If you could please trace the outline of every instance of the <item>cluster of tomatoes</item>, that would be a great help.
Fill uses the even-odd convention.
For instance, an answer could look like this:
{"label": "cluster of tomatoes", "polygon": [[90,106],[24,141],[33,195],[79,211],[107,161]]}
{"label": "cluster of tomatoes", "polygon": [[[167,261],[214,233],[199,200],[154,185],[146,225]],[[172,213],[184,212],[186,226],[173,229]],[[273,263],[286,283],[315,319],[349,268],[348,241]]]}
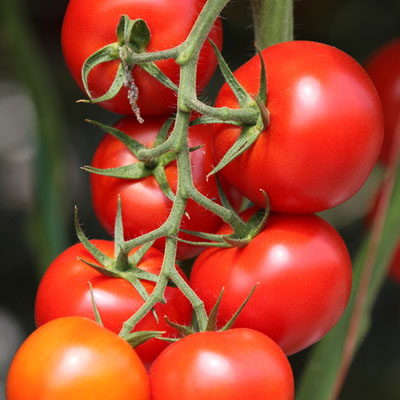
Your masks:
{"label": "cluster of tomatoes", "polygon": [[[269,110],[270,121],[251,147],[218,172],[221,183],[234,208],[238,208],[243,195],[254,204],[240,215],[245,222],[266,203],[262,190],[269,196],[271,212],[263,229],[245,247],[207,248],[179,242],[177,252],[177,261],[196,257],[189,278],[177,268],[210,313],[223,289],[215,330],[193,333],[171,344],[165,339],[178,339],[177,325],[191,325],[193,305],[177,287],[168,286],[164,294],[165,302],[159,303],[135,327],[135,331],[162,331],[163,338],[152,338],[133,349],[119,334],[124,323],[144,304],[143,294],[129,281],[102,272],[102,260],[112,263],[115,250],[114,241],[94,240],[90,242],[102,256],[97,256],[81,242],[72,246],[53,261],[40,283],[35,306],[35,317],[38,328],[19,349],[11,365],[7,382],[7,399],[111,399],[115,400],[220,399],[294,399],[293,375],[287,357],[315,343],[333,327],[345,309],[351,290],[351,261],[344,242],[334,228],[314,213],[339,205],[356,193],[366,180],[380,154],[383,137],[383,117],[379,98],[370,78],[358,63],[338,49],[316,42],[291,41],[274,45],[262,51],[267,77],[267,101],[259,107]],[[112,235],[120,199],[125,238],[131,239],[158,228],[169,216],[172,204],[163,183],[175,194],[177,187],[176,160],[161,157],[149,165],[141,165],[125,141],[107,133],[98,146],[90,168],[93,206],[100,222]],[[81,67],[91,54],[115,41],[115,28],[122,14],[145,20],[152,35],[146,51],[151,52],[172,48],[185,40],[206,0],[180,0],[178,11],[169,1],[71,0],[64,19],[62,41],[66,64],[82,89]],[[176,94],[139,67],[135,66],[131,74],[139,93],[137,104],[144,120],[141,124],[132,113],[129,88],[123,87],[115,97],[99,104],[125,116],[113,127],[142,146],[151,147],[176,108]],[[188,133],[193,183],[202,194],[213,200],[219,198],[217,178],[208,175],[240,137],[242,126],[219,123],[191,126]],[[189,198],[180,228],[184,230],[228,235],[233,228]],[[88,83],[91,93],[96,97],[103,95],[113,83],[120,63],[113,61],[99,65],[90,73]],[[238,83],[255,98],[260,88],[260,57],[256,55],[234,73]],[[159,239],[141,258],[136,267],[152,276],[159,275],[163,264],[165,240]],[[198,92],[207,84],[217,64],[212,47],[207,40],[201,49],[197,71]],[[239,108],[238,99],[226,83],[220,90],[215,107]],[[160,70],[175,84],[179,85],[179,65],[172,59],[155,61]],[[218,18],[208,36],[221,49],[222,27]],[[254,288],[253,294],[234,322],[234,329],[221,330],[240,307]],[[140,286],[150,295],[157,284],[154,280],[141,279]],[[193,240],[193,234],[179,232],[180,239]],[[97,309],[103,326],[95,322]],[[135,179],[139,164],[143,175]]]}

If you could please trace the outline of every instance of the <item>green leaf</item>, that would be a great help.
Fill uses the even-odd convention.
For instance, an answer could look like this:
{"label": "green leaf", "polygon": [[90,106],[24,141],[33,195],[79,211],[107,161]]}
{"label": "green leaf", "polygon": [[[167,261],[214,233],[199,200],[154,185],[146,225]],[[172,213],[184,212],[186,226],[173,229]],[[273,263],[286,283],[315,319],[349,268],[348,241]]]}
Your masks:
{"label": "green leaf", "polygon": [[147,47],[151,37],[149,27],[143,19],[137,19],[135,20],[131,20],[128,26],[126,34],[126,39],[129,44],[133,44],[136,51],[139,52],[144,52]]}
{"label": "green leaf", "polygon": [[176,239],[180,242],[188,244],[193,245],[204,247],[227,248],[230,247],[233,247],[228,244],[229,243],[213,242],[208,241],[206,242],[198,242],[186,240],[179,237]]}
{"label": "green leaf", "polygon": [[194,333],[194,331],[191,327],[175,323],[169,320],[167,316],[165,316],[166,321],[168,324],[169,325],[174,328],[183,336],[187,336]]}
{"label": "green leaf", "polygon": [[207,324],[205,330],[208,331],[216,331],[217,329],[217,319],[218,311],[223,295],[225,288],[223,287],[218,297],[216,302],[210,312],[208,316]]}
{"label": "green leaf", "polygon": [[[90,100],[91,101],[84,100],[80,100],[80,102],[84,102],[97,103],[108,100],[116,96],[116,95],[125,83],[125,77],[124,68],[122,63],[119,64],[114,80],[107,92],[101,96],[94,98],[91,93],[88,84],[88,78],[89,74],[94,67],[104,62],[119,59],[119,53],[115,56],[115,49],[113,45],[109,45],[91,56],[86,60],[82,68],[82,81],[86,92]],[[104,54],[96,54],[104,50]]]}
{"label": "green leaf", "polygon": [[85,263],[87,265],[94,269],[98,272],[105,276],[113,278],[121,278],[121,276],[119,272],[116,272],[110,269],[100,266],[85,259],[78,257],[78,260]]}
{"label": "green leaf", "polygon": [[165,121],[157,135],[152,147],[153,148],[157,147],[163,143],[164,143],[168,136],[168,134],[173,123],[174,122],[174,118],[170,118]]}
{"label": "green leaf", "polygon": [[[335,392],[339,372],[342,365],[344,346],[349,333],[349,329],[355,308],[355,301],[360,289],[360,282],[364,273],[364,268],[368,256],[369,238],[365,238],[353,264],[353,286],[349,303],[341,319],[336,325],[314,348],[304,370],[300,383],[299,381],[296,400],[307,400],[311,398],[321,400],[330,400]],[[385,224],[377,251],[377,256],[374,264],[367,295],[362,304],[362,317],[360,322],[357,326],[355,351],[357,350],[368,331],[373,305],[386,276],[387,267],[394,249],[397,244],[400,233],[400,181],[400,175],[397,171],[396,182]]]}
{"label": "green leaf", "polygon": [[148,73],[160,82],[165,86],[176,92],[178,92],[178,86],[169,79],[159,68],[154,62],[146,62],[148,63],[143,63],[139,64],[141,68],[142,68]]}
{"label": "green leaf", "polygon": [[231,88],[238,101],[240,106],[243,107],[247,106],[250,103],[252,103],[252,99],[243,87],[237,80],[233,73],[230,69],[219,50],[213,41],[209,39],[212,46],[217,57],[220,69],[225,80]]}
{"label": "green leaf", "polygon": [[208,240],[214,241],[223,242],[223,235],[209,233],[194,231],[184,229],[180,229],[180,231],[197,237]]}
{"label": "green leaf", "polygon": [[120,167],[101,169],[90,166],[80,167],[84,170],[88,172],[111,177],[123,179],[139,179],[144,178],[153,174],[153,171],[147,168],[143,162],[137,162],[132,164]]}
{"label": "green leaf", "polygon": [[92,306],[96,320],[99,325],[104,326],[99,312],[96,304],[93,291],[93,287],[90,281],[87,283],[89,284]]}
{"label": "green leaf", "polygon": [[265,64],[264,60],[260,51],[257,48],[257,52],[259,56],[260,60],[261,69],[260,76],[260,86],[259,91],[257,95],[257,97],[264,106],[267,102],[267,80]]}
{"label": "green leaf", "polygon": [[215,174],[223,168],[241,154],[249,148],[258,138],[262,131],[256,126],[247,126],[243,127],[239,137],[236,141],[226,153],[220,161],[208,175],[209,176]]}
{"label": "green leaf", "polygon": [[231,318],[224,326],[221,330],[221,331],[225,331],[232,328],[233,325],[236,320],[252,296],[259,283],[257,283],[252,289],[247,297],[244,301],[239,308]]}
{"label": "green leaf", "polygon": [[217,118],[208,116],[202,116],[195,119],[190,122],[190,126],[202,125],[203,124],[227,124],[237,126],[242,126],[240,122],[228,120],[221,120]]}
{"label": "green leaf", "polygon": [[136,267],[150,248],[152,247],[155,241],[155,239],[144,244],[132,254],[129,256],[129,260],[130,264]]}
{"label": "green leaf", "polygon": [[170,186],[167,179],[164,167],[165,166],[159,165],[153,170],[153,175],[155,178],[161,189],[166,196],[173,202],[175,199],[175,195]]}
{"label": "green leaf", "polygon": [[141,344],[153,338],[160,338],[163,334],[167,333],[164,331],[135,331],[137,332],[132,332],[127,335],[123,336],[123,339],[127,341],[132,347],[136,347]]}
{"label": "green leaf", "polygon": [[107,269],[113,265],[113,260],[109,257],[96,248],[96,246],[91,243],[84,233],[80,225],[78,211],[79,208],[75,207],[75,230],[79,240],[83,245],[96,260],[103,266]]}
{"label": "green leaf", "polygon": [[118,193],[117,210],[117,214],[115,218],[114,231],[114,249],[115,255],[118,259],[118,254],[120,251],[120,247],[124,242],[124,228],[122,222],[121,200],[121,197]]}
{"label": "green leaf", "polygon": [[230,203],[224,191],[223,190],[222,186],[218,177],[218,175],[215,175],[218,191],[219,196],[222,206],[224,206],[226,209],[230,210],[235,213],[236,212],[233,207]]}
{"label": "green leaf", "polygon": [[156,283],[158,281],[159,277],[158,275],[148,272],[145,271],[139,268],[132,265],[129,271],[122,272],[120,273],[121,277],[129,281],[133,279],[133,276],[141,280],[145,280]]}
{"label": "green leaf", "polygon": [[96,126],[103,130],[104,132],[109,133],[125,145],[132,154],[136,157],[137,152],[141,150],[147,148],[143,144],[137,141],[128,135],[124,132],[116,128],[101,123],[97,121],[87,119],[86,122]]}

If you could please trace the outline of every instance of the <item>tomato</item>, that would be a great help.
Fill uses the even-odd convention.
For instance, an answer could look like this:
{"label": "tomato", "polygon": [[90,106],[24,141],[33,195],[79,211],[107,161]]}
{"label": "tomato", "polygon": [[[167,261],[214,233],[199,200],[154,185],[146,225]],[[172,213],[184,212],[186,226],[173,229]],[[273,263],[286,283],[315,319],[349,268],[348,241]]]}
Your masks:
{"label": "tomato", "polygon": [[[260,190],[264,190],[270,198],[272,210],[285,213],[312,213],[333,207],[345,201],[358,191],[368,176],[376,161],[380,152],[383,134],[383,119],[379,98],[369,77],[359,64],[345,53],[335,48],[321,43],[302,41],[293,41],[276,44],[262,51],[262,56],[265,61],[268,81],[268,96],[267,107],[270,113],[270,124],[249,149],[221,170],[222,175],[244,195],[261,207],[265,207],[265,200]],[[215,127],[213,146],[215,161],[219,162],[240,134],[240,127],[218,123]],[[256,55],[237,70],[234,74],[243,87],[252,95],[257,95],[260,83],[260,60]],[[216,106],[238,107],[236,98],[228,85],[224,84],[217,97]]]}
{"label": "tomato", "polygon": [[202,332],[189,335],[174,343],[161,353],[155,362],[150,372],[150,381],[153,400],[187,400],[191,399],[202,400],[216,399],[221,400],[262,400],[271,399],[288,400],[294,398],[294,387],[292,370],[288,361],[281,349],[268,337],[258,332],[248,329],[234,329],[222,332]]}
{"label": "tomato", "polygon": [[[191,286],[203,301],[208,311],[213,307],[221,290],[225,289],[219,309],[219,327],[228,321],[250,293],[254,286],[258,284],[252,296],[233,326],[256,329],[270,337],[288,354],[293,354],[313,344],[329,331],[341,316],[347,304],[351,288],[352,275],[350,258],[345,245],[337,231],[321,218],[314,215],[287,215],[271,214],[264,229],[244,248],[211,248],[204,251],[195,261],[190,280]],[[230,228],[224,225],[218,233],[228,233]]]}
{"label": "tomato", "polygon": [[[130,239],[158,228],[168,217],[173,203],[163,192],[153,176],[137,180],[121,179],[91,173],[91,184],[92,200],[95,212],[100,222],[107,231],[112,235],[116,215],[118,198],[120,196],[125,237]],[[215,177],[207,178],[207,174],[212,170],[211,141],[211,130],[206,125],[198,125],[189,129],[189,145],[192,147],[204,145],[201,149],[191,152],[191,160],[194,185],[200,192],[212,199],[218,199],[218,191]],[[136,159],[123,143],[108,133],[99,144],[92,161],[92,166],[102,169],[127,165],[135,163]],[[139,124],[134,117],[125,117],[114,126],[148,147],[153,143],[159,130],[166,118],[157,117],[147,118],[143,124]],[[189,199],[186,210],[188,215],[184,216],[181,225],[182,229],[192,230],[204,232],[215,232],[222,224],[221,219]],[[196,256],[203,248],[179,242],[177,256],[178,260]],[[177,181],[177,168],[175,160],[165,168],[166,176],[172,191],[176,193]],[[180,233],[180,237],[189,240],[200,241],[189,234]],[[165,240],[158,240],[155,245],[163,250]],[[236,205],[240,199],[237,195],[232,198]]]}
{"label": "tomato", "polygon": [[[91,300],[89,282],[93,285],[94,299],[105,327],[116,333],[120,331],[124,322],[145,302],[134,287],[127,280],[109,277],[102,274],[86,264],[80,259],[99,265],[99,264],[80,242],[66,250],[57,257],[48,268],[41,281],[38,288],[35,305],[35,318],[37,327],[53,319],[68,316],[80,316],[95,319]],[[176,287],[167,287],[165,294],[167,304],[157,304],[154,308],[158,316],[158,324],[151,312],[135,326],[135,331],[166,331],[165,336],[174,337],[178,336],[178,332],[166,323],[164,316],[167,315],[170,320],[182,324],[189,324],[191,320],[191,305],[184,295]],[[136,347],[138,355],[148,367],[156,357],[169,343],[158,339],[152,339]],[[156,249],[151,248],[139,264],[139,268],[155,274],[159,274],[163,258],[163,254]],[[112,241],[92,240],[93,244],[106,255],[112,258],[114,251],[114,245]],[[155,283],[146,281],[141,282],[149,294],[154,289]]]}
{"label": "tomato", "polygon": [[6,386],[6,394],[7,400],[118,400],[150,400],[149,378],[145,368],[135,352],[128,343],[118,336],[94,322],[84,318],[76,317],[67,317],[54,320],[40,327],[28,337],[17,352],[10,366]]}
{"label": "tomato", "polygon": [[[164,50],[177,46],[185,40],[206,0],[70,0],[67,8],[62,27],[62,48],[66,64],[76,82],[83,89],[81,74],[82,65],[89,56],[106,45],[116,42],[116,28],[121,15],[126,14],[132,19],[142,18],[146,21],[151,33],[151,38],[147,48],[148,52]],[[139,67],[135,65],[132,75],[139,90],[138,104],[142,115],[159,115],[168,114],[176,108],[176,94],[164,86]],[[89,75],[89,88],[94,97],[98,97],[106,92],[113,82],[119,64],[117,60],[98,65]],[[199,91],[207,84],[216,67],[216,58],[210,43],[206,41],[201,51],[197,74],[197,87]],[[114,112],[124,114],[133,114],[127,98],[127,90],[123,87],[114,99],[99,103],[105,108]],[[172,58],[155,62],[159,67],[175,84],[179,83],[179,67]],[[219,18],[208,36],[221,48],[222,44],[222,30]]]}
{"label": "tomato", "polygon": [[385,128],[385,133],[381,155],[381,159],[384,164],[388,164],[390,150],[393,143],[396,126],[400,124],[400,37],[386,44],[372,55],[366,64],[366,69],[373,81],[375,85],[381,100],[383,109]]}

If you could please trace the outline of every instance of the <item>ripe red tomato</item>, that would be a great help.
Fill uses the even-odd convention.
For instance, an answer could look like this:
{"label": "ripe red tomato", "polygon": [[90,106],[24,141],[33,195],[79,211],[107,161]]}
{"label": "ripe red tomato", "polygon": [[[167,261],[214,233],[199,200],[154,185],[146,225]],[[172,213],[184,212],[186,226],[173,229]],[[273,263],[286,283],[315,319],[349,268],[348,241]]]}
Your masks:
{"label": "ripe red tomato", "polygon": [[[339,234],[326,222],[316,215],[287,215],[271,214],[265,228],[245,248],[211,248],[206,250],[199,256],[194,264],[190,280],[191,286],[204,302],[208,311],[213,307],[221,290],[225,289],[219,309],[219,327],[227,322],[249,294],[254,286],[258,284],[252,296],[233,326],[256,329],[270,337],[288,354],[293,354],[313,344],[329,331],[341,316],[347,304],[351,288],[352,275],[350,258],[345,245]],[[228,233],[231,229],[225,225],[218,233]]]}
{"label": "ripe red tomato", "polygon": [[112,400],[150,400],[149,378],[145,368],[136,353],[128,343],[118,336],[94,322],[84,318],[76,317],[67,317],[54,320],[40,327],[29,336],[17,352],[10,366],[6,386],[6,394],[7,400]]}
{"label": "ripe red tomato", "polygon": [[383,163],[387,164],[389,160],[389,154],[393,143],[393,139],[396,128],[400,129],[400,38],[397,38],[376,51],[367,62],[366,69],[375,85],[381,100],[383,109],[385,128],[385,132],[381,155],[381,159]]}
{"label": "ripe red tomato", "polygon": [[192,334],[174,343],[161,353],[155,362],[150,372],[150,381],[153,400],[185,400],[189,399],[204,400],[214,399],[223,400],[264,400],[269,399],[290,400],[294,398],[294,387],[292,370],[288,361],[281,349],[268,337],[258,332],[248,329],[234,329],[222,332],[203,332]]}
{"label": "ripe red tomato", "polygon": [[[138,180],[120,179],[91,173],[91,184],[92,200],[95,212],[100,222],[107,231],[112,235],[117,210],[118,196],[121,198],[122,216],[126,240],[130,239],[158,228],[168,217],[171,209],[172,203],[162,191],[155,178],[151,176]],[[207,174],[212,170],[211,141],[211,129],[204,125],[198,125],[189,129],[189,145],[193,147],[204,145],[201,149],[192,152],[191,157],[193,180],[195,187],[202,193],[210,198],[218,199],[218,191],[216,181],[214,177],[206,179]],[[108,133],[99,144],[92,161],[92,166],[99,168],[106,168],[117,167],[131,164],[137,161],[124,144]],[[147,118],[143,124],[139,124],[134,117],[125,117],[114,126],[146,146],[151,146],[165,119],[160,117]],[[222,224],[221,219],[189,199],[186,210],[190,218],[184,215],[181,225],[182,229],[192,230],[204,232],[215,232]],[[203,248],[179,242],[177,255],[177,259],[184,259],[196,256]],[[172,191],[176,193],[177,181],[177,168],[175,160],[165,168],[167,179]],[[198,239],[188,234],[180,233],[182,239],[198,241]],[[157,240],[155,246],[163,250],[165,240]],[[240,203],[240,197],[233,195],[234,204]]]}
{"label": "ripe red tomato", "polygon": [[[37,327],[53,319],[68,316],[80,316],[95,319],[88,281],[92,284],[94,297],[96,304],[105,327],[116,333],[121,330],[123,322],[127,320],[144,302],[135,288],[126,280],[109,277],[102,274],[79,259],[83,259],[95,264],[100,265],[80,242],[61,253],[51,264],[44,275],[39,285],[35,305],[35,318]],[[178,336],[178,332],[166,323],[164,316],[167,315],[170,320],[182,324],[191,324],[191,305],[184,295],[176,287],[167,287],[165,294],[168,304],[158,304],[154,307],[159,319],[158,324],[151,312],[135,326],[135,331],[166,331],[164,336],[173,337]],[[160,352],[167,346],[168,342],[157,339],[152,339],[136,347],[138,354],[146,366],[150,365]],[[139,264],[139,268],[155,274],[159,274],[163,258],[163,254],[152,247]],[[114,243],[110,241],[98,240],[92,240],[93,244],[101,251],[112,258],[114,251]],[[153,291],[155,283],[146,281],[141,282],[149,294]]]}
{"label": "ripe red tomato", "polygon": [[[321,43],[302,41],[278,43],[262,51],[265,62],[268,81],[268,98],[267,107],[270,112],[270,126],[264,130],[253,145],[221,171],[222,175],[245,196],[261,207],[265,207],[265,200],[260,188],[268,194],[273,212],[311,213],[336,206],[354,195],[365,181],[380,154],[383,132],[383,120],[379,98],[373,85],[367,74],[358,63],[345,53],[335,48]],[[216,162],[220,161],[239,135],[240,127],[221,124],[215,126],[213,148]],[[256,56],[235,71],[235,76],[250,94],[257,95],[260,83],[260,59]],[[238,107],[236,98],[228,85],[224,84],[216,100],[216,106]]]}
{"label": "ripe red tomato", "polygon": [[[109,44],[116,42],[116,28],[121,15],[126,14],[132,19],[141,18],[145,20],[151,32],[151,38],[146,51],[152,52],[169,49],[182,43],[188,35],[200,11],[206,0],[181,0],[177,1],[159,0],[70,0],[65,15],[62,28],[62,47],[66,63],[74,79],[83,90],[81,71],[84,61],[94,52]],[[142,115],[161,115],[168,114],[176,108],[176,94],[171,90],[165,87],[137,65],[132,74],[139,91],[138,105]],[[98,66],[89,74],[89,89],[95,98],[107,92],[115,77],[118,65],[118,61],[111,61]],[[197,86],[199,91],[205,87],[214,72],[216,65],[216,58],[210,43],[206,41],[201,51],[197,74]],[[127,98],[127,90],[123,87],[115,98],[101,103],[104,108],[122,114],[133,114]],[[179,67],[172,58],[155,62],[159,68],[175,83],[179,83]],[[208,36],[221,48],[222,44],[222,32],[221,23],[219,18]]]}

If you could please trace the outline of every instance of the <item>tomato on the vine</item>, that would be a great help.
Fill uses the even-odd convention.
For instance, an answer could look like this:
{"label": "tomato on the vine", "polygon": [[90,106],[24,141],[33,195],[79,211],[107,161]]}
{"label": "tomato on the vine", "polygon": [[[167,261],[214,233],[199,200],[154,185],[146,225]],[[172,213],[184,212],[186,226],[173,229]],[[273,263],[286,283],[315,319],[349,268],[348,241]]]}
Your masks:
{"label": "tomato on the vine", "polygon": [[[352,280],[351,261],[345,245],[337,231],[317,215],[287,215],[271,214],[264,229],[244,248],[211,248],[204,251],[195,261],[190,280],[191,286],[204,302],[207,310],[211,310],[223,287],[224,291],[218,314],[219,326],[223,326],[232,316],[256,285],[255,291],[235,322],[234,327],[242,327],[255,329],[269,336],[288,354],[293,354],[313,344],[329,331],[341,316],[347,304],[350,293]],[[217,232],[225,235],[231,231],[227,224]],[[254,211],[250,209],[245,216]]]}
{"label": "tomato on the vine", "polygon": [[28,337],[17,352],[10,366],[6,384],[6,400],[119,400],[150,400],[150,391],[149,378],[146,370],[136,353],[128,343],[118,336],[94,322],[82,317],[67,317],[54,320],[40,327]]}
{"label": "tomato on the vine", "polygon": [[[114,332],[119,333],[124,322],[145,302],[136,289],[126,280],[104,275],[85,263],[82,259],[93,264],[100,265],[81,243],[72,246],[59,255],[48,268],[39,285],[35,305],[35,318],[37,326],[57,318],[68,316],[80,316],[95,319],[90,290],[89,281],[92,285],[94,299],[104,326]],[[164,337],[178,337],[178,332],[164,321],[166,315],[171,321],[181,324],[189,324],[191,320],[192,309],[190,303],[177,287],[167,287],[165,292],[166,304],[157,304],[154,309],[158,317],[158,323],[152,313],[147,314],[135,327],[134,331],[165,331]],[[156,339],[151,339],[135,348],[138,354],[146,366],[150,366],[159,353],[167,346],[168,342]],[[138,265],[140,269],[158,275],[160,271],[164,255],[156,249],[150,248]],[[114,251],[114,243],[110,241],[98,240],[90,241],[102,252],[112,258]],[[153,291],[156,283],[142,280],[142,284],[149,294]]]}
{"label": "tomato on the vine", "polygon": [[[270,46],[261,52],[266,67],[268,99],[266,105],[270,113],[270,124],[261,134],[252,146],[220,171],[223,176],[244,195],[261,207],[265,207],[265,200],[260,188],[269,196],[273,212],[312,213],[333,207],[347,200],[359,190],[371,171],[380,153],[383,134],[383,117],[378,95],[368,75],[356,61],[343,52],[326,44],[304,41],[291,41]],[[233,73],[249,94],[257,96],[260,84],[260,56],[255,56]],[[242,128],[219,123],[215,127],[213,146],[215,161],[219,162],[240,134]],[[237,99],[228,85],[224,84],[216,100],[216,106],[238,107]]]}
{"label": "tomato on the vine", "polygon": [[[66,63],[74,79],[83,90],[81,71],[84,62],[93,53],[107,45],[116,42],[116,28],[121,15],[126,14],[132,19],[143,18],[151,31],[151,37],[146,51],[152,52],[169,49],[180,44],[185,40],[206,0],[128,0],[70,0],[65,15],[62,28],[62,47]],[[135,65],[132,75],[139,92],[138,105],[142,115],[163,115],[168,114],[176,108],[176,93],[164,86],[140,67]],[[89,75],[89,89],[95,98],[106,93],[113,81],[117,71],[118,61],[111,61],[95,67]],[[210,43],[206,41],[201,51],[197,72],[197,87],[199,91],[205,87],[214,72],[216,65],[216,58]],[[124,115],[133,114],[127,96],[127,89],[123,87],[115,97],[99,104],[107,109]],[[163,73],[175,83],[179,83],[179,67],[174,59],[166,59],[155,62]],[[220,49],[222,45],[222,29],[219,17],[208,37],[215,42]]]}
{"label": "tomato on the vine", "polygon": [[385,132],[382,149],[380,157],[383,163],[387,164],[389,160],[389,155],[392,147],[396,129],[400,129],[400,37],[388,43],[371,55],[366,65],[366,69],[375,85],[381,100],[383,109],[385,128]]}
{"label": "tomato on the vine", "polygon": [[[137,180],[116,178],[92,173],[91,178],[92,200],[95,212],[100,222],[107,231],[112,234],[116,217],[118,196],[121,200],[123,226],[126,239],[130,239],[158,228],[168,218],[173,202],[165,195],[160,186],[152,175]],[[211,129],[205,125],[198,125],[190,128],[188,138],[190,147],[203,146],[190,153],[194,186],[203,194],[210,198],[215,200],[219,199],[218,189],[215,177],[207,178],[207,174],[212,170],[213,163],[211,153]],[[92,160],[92,166],[101,169],[125,166],[137,162],[136,158],[123,143],[108,133],[99,144]],[[148,117],[143,124],[138,123],[134,117],[124,117],[114,126],[147,147],[152,145],[165,119],[161,117]],[[187,215],[183,216],[180,228],[189,230],[213,233],[221,226],[222,222],[220,218],[193,201],[189,199],[186,208]],[[184,259],[196,256],[203,248],[188,244],[178,243],[177,258]],[[176,193],[177,183],[177,166],[175,160],[165,167],[166,178],[173,192]],[[178,235],[183,239],[198,241],[194,236],[182,232]],[[231,199],[236,206],[240,203],[240,195],[232,193]],[[156,240],[156,248],[164,249],[165,239]],[[229,193],[229,189],[226,184],[224,188]]]}
{"label": "tomato on the vine", "polygon": [[153,400],[187,400],[191,399],[202,400],[218,399],[223,400],[264,400],[269,399],[290,400],[294,399],[294,386],[292,370],[286,357],[277,344],[267,336],[250,329],[234,329],[221,332],[201,332],[189,335],[174,343],[161,353],[155,362],[150,372],[150,381]]}

